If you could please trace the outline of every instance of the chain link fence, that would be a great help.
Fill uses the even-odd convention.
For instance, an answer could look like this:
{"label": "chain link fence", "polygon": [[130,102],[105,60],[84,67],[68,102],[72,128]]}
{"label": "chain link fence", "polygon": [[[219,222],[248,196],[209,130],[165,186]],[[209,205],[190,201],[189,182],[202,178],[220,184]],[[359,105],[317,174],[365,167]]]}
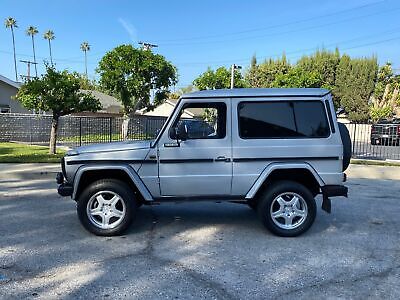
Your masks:
{"label": "chain link fence", "polygon": [[[123,120],[122,117],[75,116],[74,116],[65,116],[60,118],[58,133],[58,144],[73,147],[94,143],[102,143],[114,141],[122,141],[121,129]],[[0,115],[0,141],[5,142],[13,141],[34,144],[48,144],[50,138],[51,116],[45,115],[17,114],[5,113]],[[384,139],[378,144],[371,142],[371,124],[345,124],[349,130],[352,141],[353,158],[365,159],[390,160],[400,160],[400,146],[398,142],[393,140]],[[153,139],[166,121],[166,117],[135,116],[130,119],[128,130],[128,139],[135,140]]]}

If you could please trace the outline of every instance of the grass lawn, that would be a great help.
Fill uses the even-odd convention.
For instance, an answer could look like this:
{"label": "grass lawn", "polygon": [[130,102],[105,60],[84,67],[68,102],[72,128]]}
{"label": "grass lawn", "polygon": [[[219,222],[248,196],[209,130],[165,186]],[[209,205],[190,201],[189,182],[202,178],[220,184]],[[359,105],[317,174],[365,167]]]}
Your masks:
{"label": "grass lawn", "polygon": [[60,162],[60,159],[65,155],[65,151],[57,148],[57,155],[52,155],[48,154],[48,147],[42,146],[36,146],[23,144],[13,143],[4,143],[0,142],[0,163],[43,163]]}

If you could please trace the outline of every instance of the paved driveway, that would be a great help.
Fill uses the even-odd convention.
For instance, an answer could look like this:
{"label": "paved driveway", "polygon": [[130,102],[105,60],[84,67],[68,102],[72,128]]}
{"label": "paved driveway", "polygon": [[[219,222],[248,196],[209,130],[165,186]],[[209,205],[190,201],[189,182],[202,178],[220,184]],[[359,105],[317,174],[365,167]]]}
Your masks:
{"label": "paved driveway", "polygon": [[[79,223],[76,215],[74,202],[58,196],[55,191],[56,185],[48,175],[30,176],[32,169],[25,172],[22,168],[17,175],[10,171],[6,177],[0,177],[0,298],[110,298],[168,299],[213,298],[217,299],[316,298],[400,298],[400,210],[399,201],[400,181],[395,180],[350,178],[350,199],[335,199],[331,216],[319,210],[315,223],[309,232],[299,238],[281,238],[273,236],[262,227],[253,211],[244,205],[217,203],[172,204],[142,208],[133,226],[124,236],[109,238],[96,237],[86,232]],[[374,174],[374,169],[370,169],[370,174]]]}

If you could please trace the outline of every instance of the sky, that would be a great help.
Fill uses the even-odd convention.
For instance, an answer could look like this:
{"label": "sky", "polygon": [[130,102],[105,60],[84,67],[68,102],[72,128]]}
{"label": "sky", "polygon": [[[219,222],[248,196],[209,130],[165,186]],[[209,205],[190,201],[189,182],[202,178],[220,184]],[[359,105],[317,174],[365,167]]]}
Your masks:
{"label": "sky", "polygon": [[[0,17],[3,23],[0,29],[0,74],[11,79],[15,78],[13,61],[11,32],[4,25],[4,19],[10,16],[17,20],[18,27],[15,32],[17,60],[33,60],[31,39],[24,32],[29,25],[37,26],[39,33],[36,37],[36,52],[39,73],[44,72],[44,60],[50,61],[47,41],[43,39],[43,33],[49,29],[54,31],[56,38],[52,42],[53,57],[57,68],[72,71],[84,72],[84,56],[79,45],[84,41],[88,41],[92,48],[88,53],[88,72],[90,78],[99,78],[95,70],[100,59],[108,51],[121,44],[133,44],[136,48],[141,40],[159,45],[153,51],[164,56],[178,68],[179,81],[174,89],[185,87],[209,67],[229,66],[234,63],[242,66],[244,70],[248,67],[252,56],[256,55],[259,62],[269,58],[278,58],[284,51],[288,59],[293,63],[303,55],[309,54],[320,48],[333,49],[338,46],[341,53],[346,53],[353,57],[360,57],[376,55],[380,64],[391,61],[396,72],[400,73],[400,1],[392,0],[331,0],[241,1],[237,0],[221,1],[216,0],[186,1],[80,0],[36,1],[8,0],[0,0]],[[27,75],[27,67],[24,63],[18,62],[18,72]]]}

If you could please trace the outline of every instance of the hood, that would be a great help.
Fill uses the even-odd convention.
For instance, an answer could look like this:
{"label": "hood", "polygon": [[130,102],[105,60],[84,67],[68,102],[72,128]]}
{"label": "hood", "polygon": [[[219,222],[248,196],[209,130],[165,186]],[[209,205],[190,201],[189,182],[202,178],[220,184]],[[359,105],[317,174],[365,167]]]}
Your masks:
{"label": "hood", "polygon": [[152,141],[151,140],[147,140],[145,141],[130,141],[118,142],[102,143],[83,146],[76,148],[73,151],[77,152],[77,154],[87,153],[106,152],[118,151],[129,150],[145,149],[149,149]]}

